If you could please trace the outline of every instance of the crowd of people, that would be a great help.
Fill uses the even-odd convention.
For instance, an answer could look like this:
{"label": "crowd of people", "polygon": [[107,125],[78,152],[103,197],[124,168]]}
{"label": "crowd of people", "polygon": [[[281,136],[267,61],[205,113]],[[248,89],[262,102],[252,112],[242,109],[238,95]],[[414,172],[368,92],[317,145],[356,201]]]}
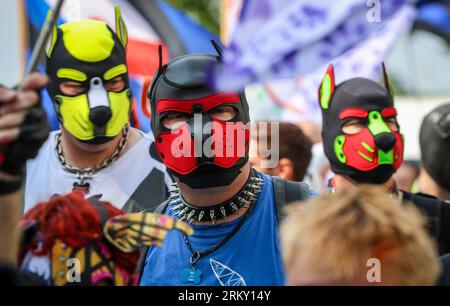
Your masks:
{"label": "crowd of people", "polygon": [[[163,63],[160,49],[159,67],[146,94],[151,110],[151,135],[130,126],[128,119],[133,97],[130,87],[126,59],[127,27],[116,9],[116,30],[99,20],[73,21],[53,28],[46,50],[46,74],[33,73],[15,89],[0,87],[0,266],[2,282],[20,285],[205,285],[239,286],[284,285],[450,285],[450,102],[438,107],[425,117],[421,126],[420,141],[422,160],[415,193],[397,186],[394,174],[403,165],[404,142],[387,73],[384,68],[384,85],[365,78],[353,78],[336,85],[333,66],[329,66],[318,92],[318,102],[322,111],[322,152],[328,161],[326,167],[314,168],[315,145],[296,124],[280,122],[258,122],[251,127],[249,108],[244,92],[218,92],[209,86],[206,77],[210,67],[220,62],[222,53],[216,44],[217,54],[188,54]],[[40,101],[39,92],[45,86],[51,96],[60,126],[59,130],[51,132]]]}

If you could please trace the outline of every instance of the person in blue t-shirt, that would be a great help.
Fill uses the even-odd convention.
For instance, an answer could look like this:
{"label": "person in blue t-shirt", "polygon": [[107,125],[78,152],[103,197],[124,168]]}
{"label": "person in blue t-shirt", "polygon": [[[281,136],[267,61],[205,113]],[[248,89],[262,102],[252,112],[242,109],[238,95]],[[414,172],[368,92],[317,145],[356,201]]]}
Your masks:
{"label": "person in blue t-shirt", "polygon": [[307,184],[289,182],[260,173],[250,167],[249,158],[249,111],[244,92],[218,92],[209,88],[205,82],[206,71],[220,60],[220,56],[192,54],[175,58],[159,68],[148,93],[152,114],[152,128],[156,141],[156,151],[176,181],[169,199],[157,208],[157,212],[161,212],[192,224],[195,233],[187,238],[180,232],[171,232],[166,236],[164,248],[148,248],[140,280],[140,285],[212,285],[233,286],[256,285],[283,285],[285,281],[279,242],[277,208],[289,200],[300,200],[308,198],[312,192]]}

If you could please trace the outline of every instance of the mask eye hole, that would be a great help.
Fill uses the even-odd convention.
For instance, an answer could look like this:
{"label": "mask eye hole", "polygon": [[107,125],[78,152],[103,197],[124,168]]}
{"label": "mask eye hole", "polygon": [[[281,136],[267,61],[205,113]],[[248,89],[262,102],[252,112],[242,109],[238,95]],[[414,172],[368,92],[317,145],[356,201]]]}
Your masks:
{"label": "mask eye hole", "polygon": [[165,114],[161,120],[161,124],[165,127],[172,130],[178,128],[187,122],[191,117],[191,115],[187,113],[181,112],[177,112],[173,111],[175,112],[167,112],[167,114]]}
{"label": "mask eye hole", "polygon": [[60,90],[64,95],[73,96],[79,95],[87,92],[87,88],[83,83],[72,81],[67,81],[60,84]]}
{"label": "mask eye hole", "polygon": [[208,114],[212,117],[211,118],[223,121],[228,121],[233,119],[237,114],[237,110],[234,107],[230,106],[222,105],[216,107],[209,111],[208,110]]}
{"label": "mask eye hole", "polygon": [[351,135],[356,134],[362,131],[366,126],[366,120],[364,119],[348,119],[344,124],[342,128],[342,131],[346,134]]}
{"label": "mask eye hole", "polygon": [[387,125],[391,131],[395,132],[399,131],[399,127],[397,121],[395,117],[388,117],[390,118],[386,118],[385,121]]}
{"label": "mask eye hole", "polygon": [[114,92],[118,92],[122,91],[125,87],[125,81],[123,77],[121,75],[110,80],[104,82],[104,86],[106,89],[106,90]]}

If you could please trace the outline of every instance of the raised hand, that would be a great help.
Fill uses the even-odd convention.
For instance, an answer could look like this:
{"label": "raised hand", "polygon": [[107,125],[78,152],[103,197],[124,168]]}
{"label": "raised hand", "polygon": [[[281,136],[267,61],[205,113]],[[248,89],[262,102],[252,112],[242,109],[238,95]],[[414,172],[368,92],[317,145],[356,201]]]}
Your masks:
{"label": "raised hand", "polygon": [[47,138],[50,130],[45,112],[40,102],[40,98],[38,90],[44,87],[48,82],[47,76],[39,73],[33,73],[22,82],[16,90],[7,89],[3,87],[0,88],[0,172],[5,174],[14,176],[22,174],[25,163],[28,159],[35,157],[41,146]]}

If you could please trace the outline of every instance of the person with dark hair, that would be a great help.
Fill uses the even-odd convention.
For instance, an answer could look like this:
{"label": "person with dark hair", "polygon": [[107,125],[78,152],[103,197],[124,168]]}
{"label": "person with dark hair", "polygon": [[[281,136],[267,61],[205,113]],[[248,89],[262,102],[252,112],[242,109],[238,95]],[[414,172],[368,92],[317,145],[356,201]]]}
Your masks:
{"label": "person with dark hair", "polygon": [[390,89],[388,77],[383,65],[385,86],[364,78],[353,78],[337,85],[334,80],[334,67],[330,65],[322,82],[319,91],[319,102],[322,110],[323,120],[322,134],[324,151],[330,163],[334,176],[331,181],[332,191],[340,193],[364,183],[383,186],[388,191],[405,201],[412,201],[428,218],[430,231],[438,242],[440,254],[450,253],[450,204],[431,197],[398,190],[393,175],[403,162],[404,142],[396,117],[397,111],[394,105],[393,94]]}
{"label": "person with dark hair", "polygon": [[434,196],[440,199],[450,201],[450,103],[446,103],[434,109],[426,115],[422,122],[420,130],[420,143],[422,166],[418,182],[420,191]]}
{"label": "person with dark hair", "polygon": [[[302,181],[305,176],[312,157],[312,143],[309,138],[305,135],[299,127],[291,123],[283,122],[256,122],[251,141],[251,153],[250,159],[252,167],[259,171],[263,172],[269,175],[275,175],[287,180],[296,181]],[[264,166],[263,162],[268,162],[272,156],[262,156],[259,149],[261,142],[261,138],[268,147],[263,149],[269,151],[278,150],[278,162],[274,165],[267,167]],[[272,126],[278,126],[276,133],[272,133]],[[271,148],[270,145],[272,143],[279,146],[276,148]],[[274,142],[272,137],[277,137],[279,142]]]}
{"label": "person with dark hair", "polygon": [[149,248],[144,257],[140,285],[284,285],[284,276],[279,245],[277,208],[290,201],[307,199],[313,194],[308,185],[300,182],[289,182],[277,177],[270,177],[251,168],[249,160],[249,109],[244,92],[218,92],[208,86],[205,78],[208,70],[220,61],[220,56],[205,54],[192,54],[174,58],[158,69],[148,93],[152,112],[152,131],[155,135],[157,152],[176,181],[175,188],[167,201],[158,207],[157,211],[190,223],[196,231],[190,238],[175,232],[167,236],[164,249]]}
{"label": "person with dark hair", "polygon": [[0,220],[0,274],[0,284],[5,285],[12,285],[17,283],[16,262],[18,238],[17,224],[19,220],[22,203],[22,187],[24,174],[25,162],[36,155],[40,147],[49,134],[50,128],[43,108],[40,103],[39,90],[47,84],[48,79],[45,75],[34,73],[29,76],[14,90],[0,86]]}

